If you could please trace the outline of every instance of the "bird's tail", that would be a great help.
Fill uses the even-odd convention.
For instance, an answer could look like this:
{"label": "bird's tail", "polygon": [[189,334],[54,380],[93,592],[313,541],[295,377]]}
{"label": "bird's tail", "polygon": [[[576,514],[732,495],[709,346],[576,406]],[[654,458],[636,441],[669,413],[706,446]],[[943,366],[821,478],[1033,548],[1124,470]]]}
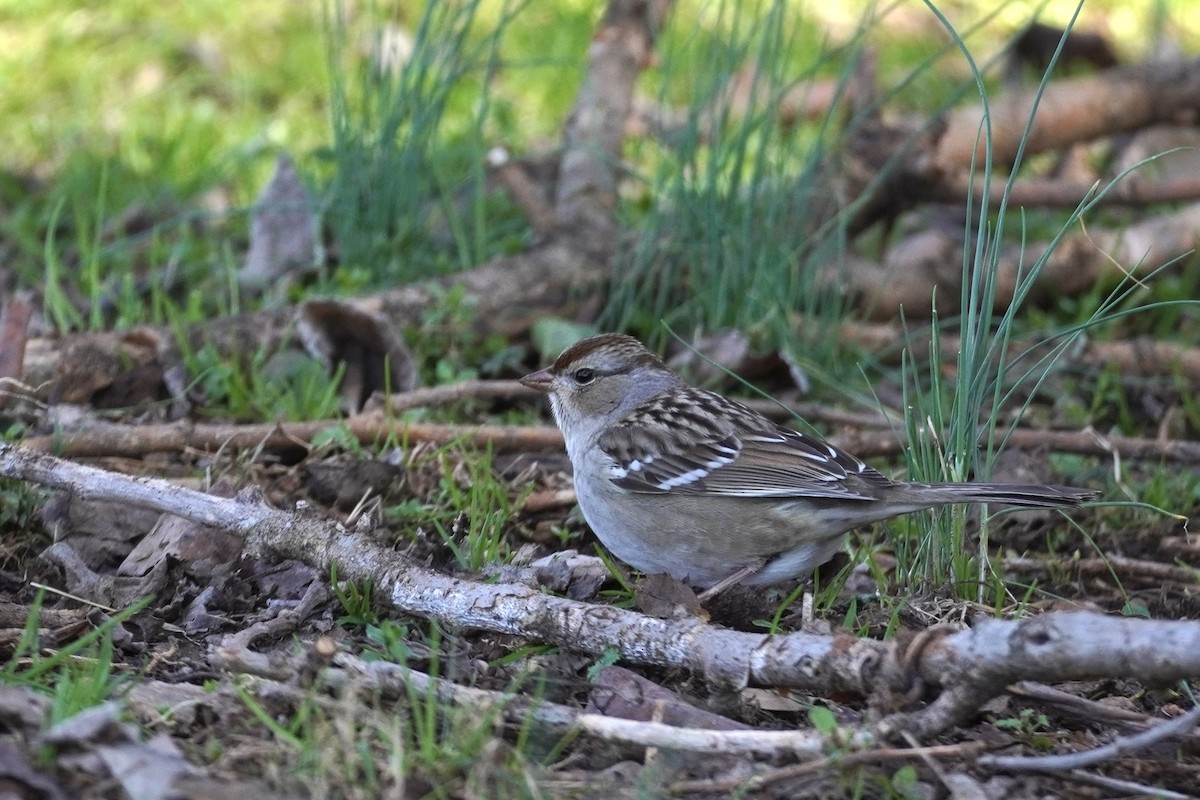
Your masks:
{"label": "bird's tail", "polygon": [[1080,488],[1034,484],[978,483],[936,483],[932,484],[909,484],[912,488],[919,489],[921,498],[931,504],[939,505],[961,503],[995,503],[1015,506],[1052,508],[1076,506],[1096,496],[1097,492]]}

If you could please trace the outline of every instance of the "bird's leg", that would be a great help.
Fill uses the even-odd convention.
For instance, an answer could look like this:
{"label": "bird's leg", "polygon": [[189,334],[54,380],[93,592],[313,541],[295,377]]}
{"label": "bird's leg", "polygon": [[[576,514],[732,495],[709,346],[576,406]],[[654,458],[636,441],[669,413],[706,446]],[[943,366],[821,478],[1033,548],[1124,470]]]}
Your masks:
{"label": "bird's leg", "polygon": [[756,573],[766,565],[766,559],[759,559],[754,562],[737,570],[711,587],[697,595],[697,600],[702,604],[734,585]]}

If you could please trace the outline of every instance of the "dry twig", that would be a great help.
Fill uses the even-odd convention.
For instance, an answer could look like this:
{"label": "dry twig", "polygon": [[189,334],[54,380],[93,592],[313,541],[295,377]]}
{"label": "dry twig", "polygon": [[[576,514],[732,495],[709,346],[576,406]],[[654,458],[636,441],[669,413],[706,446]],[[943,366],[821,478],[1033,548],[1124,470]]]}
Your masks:
{"label": "dry twig", "polygon": [[1024,772],[1067,772],[1081,769],[1138,752],[1158,743],[1186,735],[1200,723],[1200,706],[1172,720],[1160,724],[1136,734],[1119,737],[1106,745],[1082,752],[1037,756],[1015,756],[985,755],[980,757],[976,763],[983,768],[998,770]]}
{"label": "dry twig", "polygon": [[368,412],[343,419],[310,422],[236,425],[175,423],[158,425],[126,425],[99,423],[74,431],[47,436],[31,437],[23,443],[30,449],[82,458],[107,456],[138,457],[157,452],[183,452],[189,449],[204,452],[225,450],[291,451],[308,445],[317,434],[330,428],[345,427],[357,441],[369,445],[385,441],[390,437],[400,442],[444,445],[456,442],[478,447],[491,447],[498,451],[541,451],[562,448],[562,437],[556,428],[544,426],[450,425],[423,423],[403,423],[380,412]]}
{"label": "dry twig", "polygon": [[1184,584],[1194,584],[1200,581],[1200,572],[1193,568],[1114,555],[1108,555],[1098,558],[1085,558],[1069,560],[1061,558],[1050,564],[1038,559],[1025,557],[1006,557],[1002,563],[1005,571],[1026,575],[1068,574],[1073,576],[1088,577],[1139,579],[1156,583],[1167,581]]}

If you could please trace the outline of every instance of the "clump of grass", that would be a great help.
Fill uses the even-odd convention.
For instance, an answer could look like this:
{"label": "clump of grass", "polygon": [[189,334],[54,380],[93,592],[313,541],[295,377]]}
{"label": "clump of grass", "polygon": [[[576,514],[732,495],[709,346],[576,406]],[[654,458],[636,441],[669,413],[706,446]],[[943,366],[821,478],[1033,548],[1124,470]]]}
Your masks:
{"label": "clump of grass", "polygon": [[[332,173],[323,197],[324,217],[338,245],[342,268],[368,270],[377,284],[448,273],[473,265],[498,250],[507,232],[490,217],[484,178],[486,144],[484,127],[490,112],[490,82],[499,65],[499,44],[514,14],[508,8],[484,31],[478,23],[482,1],[425,4],[410,43],[410,52],[400,65],[348,59],[344,43],[354,40],[343,4],[334,5],[328,21],[332,83],[332,144],[324,154]],[[383,38],[396,29],[384,27],[375,33],[384,49]]]}
{"label": "clump of grass", "polygon": [[428,526],[450,550],[461,567],[475,572],[488,565],[502,563],[509,557],[510,551],[506,533],[523,498],[513,497],[509,487],[495,474],[491,449],[467,451],[452,445],[433,454],[441,473],[433,492],[429,498],[415,498],[390,507],[384,512],[389,523],[401,526]]}
{"label": "clump of grass", "polygon": [[[608,327],[645,329],[652,343],[663,336],[663,326],[686,330],[735,326],[774,343],[788,342],[794,312],[835,316],[841,306],[834,293],[819,281],[813,265],[832,259],[839,245],[837,231],[817,237],[807,221],[820,215],[819,175],[835,134],[832,117],[823,126],[788,125],[781,122],[780,103],[792,82],[816,74],[820,58],[798,67],[794,54],[813,52],[812,41],[801,47],[798,37],[809,33],[784,2],[743,5],[720,1],[708,7],[709,23],[694,28],[682,42],[665,42],[661,69],[664,108],[670,105],[669,93],[687,85],[685,121],[658,142],[642,142],[636,154],[646,166],[655,201],[643,212],[634,211],[636,240],[617,267],[625,279],[615,283],[606,312]],[[738,111],[729,88],[741,70],[753,70],[751,95],[766,99]],[[855,56],[851,46],[842,67],[843,79],[852,72]]]}
{"label": "clump of grass", "polygon": [[[928,385],[917,379],[913,363],[919,360],[911,350],[905,353],[905,422],[910,444],[907,454],[913,479],[922,481],[987,479],[996,453],[994,436],[1002,401],[1003,379],[1010,367],[1008,344],[1020,306],[1044,265],[1050,251],[1022,277],[1011,303],[998,315],[996,297],[1000,244],[1006,220],[1006,199],[1002,201],[993,225],[989,223],[988,190],[992,178],[991,133],[986,112],[982,136],[985,140],[984,187],[978,210],[980,235],[972,237],[969,228],[964,255],[956,381],[953,389],[945,384],[941,369],[940,335],[943,327],[935,311],[931,320],[931,351],[928,358]],[[966,507],[952,506],[923,514],[932,523],[922,526],[924,533],[914,539],[901,538],[897,546],[899,584],[908,589],[953,585],[962,597],[982,601],[984,596],[1002,590],[987,560],[988,524],[985,518],[974,544],[966,536]],[[979,70],[958,33],[942,15],[937,14],[957,42],[976,79],[980,98],[986,110],[989,98]],[[1042,365],[1041,379],[1053,363],[1052,359]],[[1021,160],[1019,154],[1010,175],[1015,176]],[[1077,217],[1073,215],[1063,229],[1064,234]],[[968,226],[972,216],[969,197]]]}
{"label": "clump of grass", "polygon": [[435,523],[443,540],[452,551],[461,566],[472,571],[507,560],[509,552],[505,531],[519,503],[514,503],[507,486],[496,476],[492,466],[492,453],[490,447],[485,451],[469,456],[459,463],[466,473],[460,481],[455,474],[455,469],[445,462],[445,474],[441,486],[441,502],[458,512],[450,524]]}
{"label": "clump of grass", "polygon": [[113,632],[120,624],[146,607],[153,598],[146,598],[115,614],[101,624],[72,641],[50,652],[42,652],[38,638],[40,614],[44,600],[44,592],[39,590],[30,606],[27,622],[9,660],[0,671],[0,685],[27,687],[52,698],[47,723],[52,725],[112,698],[123,680],[114,670]]}
{"label": "clump of grass", "polygon": [[[799,364],[824,372],[846,352],[834,333],[847,308],[841,273],[850,239],[846,225],[865,198],[837,197],[837,170],[857,158],[845,148],[878,111],[877,102],[850,106],[844,91],[865,59],[867,34],[888,36],[875,13],[866,12],[845,42],[834,45],[820,38],[819,26],[790,4],[777,0],[746,4],[719,0],[705,5],[698,24],[660,42],[661,66],[654,74],[662,84],[661,107],[685,106],[685,119],[652,140],[635,143],[633,157],[647,186],[647,207],[632,202],[625,209],[634,232],[632,247],[618,256],[621,279],[614,285],[604,317],[606,327],[640,329],[654,345],[669,331],[715,330],[729,326],[747,332],[757,344],[786,350]],[[889,50],[917,62],[884,98],[896,101],[950,49],[941,43],[923,42]],[[833,81],[835,97],[820,121],[790,119],[798,87],[822,79]],[[937,101],[947,106],[963,92],[958,87]],[[883,182],[894,165],[887,164],[874,181]]]}
{"label": "clump of grass", "polygon": [[[381,629],[399,633],[388,649],[371,654],[399,666],[405,690],[395,701],[365,697],[351,683],[332,701],[318,694],[303,698],[285,713],[267,706],[246,686],[237,687],[238,695],[255,720],[269,733],[281,751],[273,758],[290,766],[286,773],[299,778],[313,795],[355,797],[410,796],[449,798],[485,791],[487,797],[538,797],[529,770],[540,761],[532,746],[533,723],[521,723],[508,741],[500,736],[500,720],[506,697],[541,695],[537,688],[523,687],[519,678],[504,690],[499,703],[486,707],[457,705],[438,690],[440,679],[454,680],[444,661],[444,652],[454,650],[455,642],[446,642],[438,624],[431,624],[427,634],[384,619]],[[559,751],[556,745],[546,755],[552,758]]]}
{"label": "clump of grass", "polygon": [[[46,490],[21,480],[0,478],[0,537],[11,547],[17,543],[19,536],[29,537],[31,531],[40,530],[39,517],[47,496]],[[15,429],[9,433],[4,435],[3,439],[12,439],[24,431]]]}
{"label": "clump of grass", "polygon": [[273,420],[289,422],[335,418],[341,413],[340,383],[346,365],[340,363],[331,377],[317,360],[297,351],[286,351],[274,354],[261,347],[246,358],[230,358],[208,343],[194,349],[184,344],[186,337],[180,335],[182,361],[202,394],[207,413],[240,420]]}
{"label": "clump of grass", "polygon": [[[946,323],[933,314],[928,372],[924,379],[914,364],[925,360],[909,349],[904,364],[906,426],[910,444],[907,454],[913,479],[923,481],[986,480],[1006,439],[1054,367],[1058,358],[1088,330],[1127,313],[1117,310],[1135,288],[1153,277],[1155,273],[1135,281],[1132,277],[1110,291],[1082,321],[1048,337],[1039,346],[1049,345],[1047,354],[1033,360],[1028,353],[1013,353],[1011,345],[1025,302],[1057,244],[1095,207],[1105,192],[1086,199],[1067,217],[1041,256],[1020,275],[1011,302],[999,311],[996,300],[1002,239],[1009,220],[1007,200],[1024,153],[1020,147],[995,215],[988,206],[988,189],[992,180],[991,133],[986,112],[981,135],[985,145],[984,162],[980,165],[985,185],[977,209],[979,236],[968,235],[964,258],[960,317],[955,321],[960,340],[953,387],[945,380],[941,368],[940,335]],[[983,517],[976,535],[967,536],[966,508],[957,506],[924,513],[931,524],[922,525],[920,536],[896,538],[898,584],[910,590],[949,587],[964,599],[1003,605],[1007,588],[988,560],[990,518]],[[989,100],[980,73],[960,37],[939,13],[972,69],[985,110]],[[1005,430],[1000,417],[1020,392],[1027,398],[1015,409]],[[969,198],[967,219],[969,228],[975,198]]]}

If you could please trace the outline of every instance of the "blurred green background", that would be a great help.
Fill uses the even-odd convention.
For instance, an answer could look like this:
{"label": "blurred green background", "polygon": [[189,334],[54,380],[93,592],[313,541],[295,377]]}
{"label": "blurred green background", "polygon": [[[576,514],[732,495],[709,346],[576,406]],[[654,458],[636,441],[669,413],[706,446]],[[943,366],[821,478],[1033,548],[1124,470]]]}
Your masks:
{"label": "blurred green background", "polygon": [[[595,0],[358,3],[193,0],[189,2],[4,0],[0,13],[0,288],[49,285],[112,307],[103,319],[54,315],[57,328],[167,321],[172,313],[208,316],[241,307],[231,283],[246,249],[248,208],[271,173],[277,152],[290,152],[323,208],[341,264],[317,289],[349,293],[468,267],[500,252],[518,251],[528,239],[523,220],[505,197],[484,191],[482,155],[500,144],[519,154],[555,146],[603,3]],[[770,69],[780,83],[815,76],[839,76],[864,45],[876,49],[886,111],[932,115],[971,83],[970,71],[934,12],[922,3],[709,2],[677,2],[662,40],[658,63],[643,76],[642,93],[664,105],[694,106],[736,66],[738,41],[752,54],[774,25],[782,28]],[[1104,32],[1129,62],[1170,51],[1200,52],[1200,4],[1181,0],[1139,3],[1088,0],[1076,25]],[[1031,18],[1064,25],[1075,11],[1074,3],[940,4],[979,64],[988,64]],[[410,87],[415,108],[437,106],[427,121],[405,116],[396,135],[417,142],[409,160],[379,160],[370,133],[390,111],[379,97],[408,80],[396,76],[415,48],[424,53],[432,84]],[[667,147],[633,146],[627,218],[634,226],[661,201]],[[820,133],[804,129],[775,145],[798,165]],[[358,218],[382,206],[382,233]],[[417,226],[396,230],[395,216],[423,215]],[[416,164],[411,175],[396,175],[395,164]],[[407,191],[414,200],[382,202]],[[169,286],[156,293],[163,272],[169,273]],[[750,148],[769,146],[748,136]],[[443,45],[456,30],[462,40]]]}

